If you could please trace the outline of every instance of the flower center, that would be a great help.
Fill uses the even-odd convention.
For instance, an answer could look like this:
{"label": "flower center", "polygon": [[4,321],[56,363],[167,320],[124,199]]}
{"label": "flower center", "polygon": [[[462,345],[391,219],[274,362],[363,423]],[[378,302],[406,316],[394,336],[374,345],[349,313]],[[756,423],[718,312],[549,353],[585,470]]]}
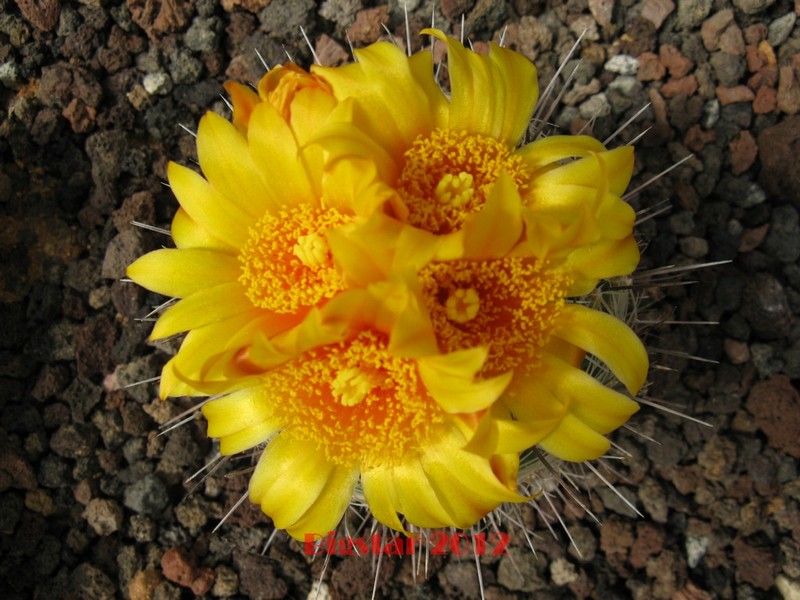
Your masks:
{"label": "flower center", "polygon": [[548,270],[546,266],[532,258],[507,257],[501,259],[481,261],[464,260],[432,263],[425,267],[420,274],[425,300],[441,351],[448,352],[479,346],[489,346],[489,356],[481,374],[485,376],[493,376],[522,366],[528,373],[536,368],[540,361],[542,347],[548,342],[552,330],[564,305],[569,278],[559,270]]}
{"label": "flower center", "polygon": [[512,177],[522,193],[526,191],[528,179],[522,159],[508,146],[494,139],[479,135],[440,129],[436,129],[431,134],[417,138],[405,155],[405,163],[397,187],[409,210],[408,222],[417,227],[439,234],[445,234],[459,229],[463,223],[465,216],[480,209],[499,173],[504,171]]}
{"label": "flower center", "polygon": [[353,367],[349,367],[339,371],[331,386],[333,396],[339,400],[343,406],[350,407],[357,405],[364,400],[369,393],[374,389],[375,385],[372,381],[369,373],[359,368]]}
{"label": "flower center", "polygon": [[363,468],[396,464],[415,449],[424,445],[444,419],[443,411],[427,393],[419,378],[414,361],[388,356],[387,339],[381,334],[365,331],[353,340],[316,349],[271,372],[265,380],[271,395],[276,399],[274,415],[286,425],[281,434],[316,445],[329,461],[346,466],[360,464]]}
{"label": "flower center", "polygon": [[330,252],[324,235],[327,230],[347,222],[349,218],[334,209],[320,209],[306,204],[280,210],[277,214],[265,214],[250,231],[250,236],[239,255],[242,270],[239,280],[245,288],[248,297],[254,306],[280,313],[294,313],[300,309],[313,306],[330,297],[345,287],[341,277],[334,268]]}
{"label": "flower center", "polygon": [[480,306],[480,299],[477,292],[472,286],[468,288],[458,288],[450,292],[445,303],[445,311],[447,318],[451,321],[458,323],[465,323],[476,317]]}

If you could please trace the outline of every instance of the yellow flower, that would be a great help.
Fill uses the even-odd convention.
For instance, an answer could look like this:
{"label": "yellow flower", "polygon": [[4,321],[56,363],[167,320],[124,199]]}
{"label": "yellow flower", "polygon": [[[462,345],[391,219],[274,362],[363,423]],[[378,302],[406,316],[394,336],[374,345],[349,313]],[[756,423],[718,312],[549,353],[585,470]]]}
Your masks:
{"label": "yellow flower", "polygon": [[[466,408],[489,406],[506,385],[505,380],[471,381],[485,356],[477,351],[417,361],[390,356],[385,335],[368,328],[350,340],[312,350],[264,374],[258,382],[202,406],[209,423],[208,435],[221,439],[220,452],[230,454],[249,449],[275,436],[262,453],[250,484],[250,500],[259,504],[278,526],[301,540],[306,533],[324,534],[335,528],[352,499],[359,476],[364,498],[376,519],[394,529],[406,530],[397,513],[403,514],[408,522],[421,527],[469,527],[500,504],[524,500],[516,491],[517,454],[484,458],[462,448],[472,432],[469,421],[445,410],[453,399]],[[423,385],[423,374],[435,374],[449,389],[460,390],[461,394],[427,392]]]}
{"label": "yellow flower", "polygon": [[437,86],[428,52],[409,57],[384,42],[356,52],[357,65],[306,72],[292,65],[268,72],[255,91],[233,83],[225,86],[234,103],[232,123],[209,113],[200,122],[197,139],[201,175],[171,162],[167,176],[181,206],[171,226],[176,248],[154,251],[129,266],[128,276],[149,289],[179,299],[158,317],[153,340],[187,332],[180,349],[162,372],[161,395],[216,395],[201,408],[225,456],[265,445],[251,480],[249,495],[281,527],[297,538],[334,529],[354,496],[364,500],[376,519],[389,527],[469,527],[503,503],[526,500],[516,492],[520,452],[537,445],[566,460],[587,460],[601,455],[609,447],[604,435],[622,424],[639,406],[626,395],[602,385],[579,367],[588,353],[604,363],[631,395],[642,386],[649,365],[642,344],[623,322],[584,305],[600,279],[631,273],[638,261],[631,209],[619,198],[631,178],[631,149],[608,150],[590,137],[555,136],[520,146],[537,99],[536,71],[527,59],[496,46],[481,57],[435,30],[426,31],[448,43],[450,97]]}
{"label": "yellow flower", "polygon": [[[160,249],[141,258],[128,268],[128,276],[148,289],[181,299],[159,317],[150,339],[159,339],[189,331],[177,354],[164,369],[161,382],[161,397],[209,391],[215,382],[227,382],[256,373],[247,353],[254,338],[272,339],[295,328],[315,307],[341,290],[344,283],[332,264],[325,239],[325,231],[353,219],[350,207],[328,203],[322,193],[322,150],[305,146],[315,123],[324,123],[336,103],[323,81],[292,66],[273,70],[261,80],[258,94],[238,84],[226,85],[234,104],[233,124],[210,112],[201,119],[197,135],[197,150],[203,176],[174,162],[168,165],[169,184],[181,204],[171,227],[176,249]],[[289,356],[299,351],[294,347],[286,351]]]}
{"label": "yellow flower", "polygon": [[402,271],[415,280],[428,321],[416,319],[417,329],[393,332],[392,351],[416,357],[430,352],[431,338],[440,352],[486,347],[489,355],[478,376],[514,375],[503,396],[484,414],[468,448],[483,454],[519,452],[536,445],[563,459],[577,461],[598,458],[610,447],[604,435],[622,425],[638,408],[637,402],[595,380],[579,368],[588,352],[603,362],[632,395],[643,386],[649,364],[642,343],[622,321],[586,306],[581,297],[593,291],[599,279],[629,274],[639,261],[638,249],[632,234],[634,212],[620,197],[629,181],[634,163],[631,147],[608,151],[592,137],[554,136],[517,147],[527,127],[536,99],[536,74],[533,65],[515,53],[493,45],[488,56],[479,56],[436,30],[426,31],[447,43],[451,97],[446,97],[434,82],[429,53],[407,58],[392,44],[376,44],[357,53],[358,63],[341,68],[315,70],[327,79],[340,102],[334,113],[348,113],[349,119],[334,118],[318,139],[337,161],[372,153],[378,160],[377,180],[396,193],[388,208],[366,220],[330,232],[333,255],[350,286],[371,286]]}

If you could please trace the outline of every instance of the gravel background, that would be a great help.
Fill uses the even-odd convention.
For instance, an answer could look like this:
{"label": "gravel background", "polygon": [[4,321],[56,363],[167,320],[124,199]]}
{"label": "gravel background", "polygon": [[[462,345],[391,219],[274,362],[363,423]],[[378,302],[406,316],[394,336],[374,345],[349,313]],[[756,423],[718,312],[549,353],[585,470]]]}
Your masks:
{"label": "gravel background", "polygon": [[[0,347],[0,594],[4,598],[187,598],[191,597],[306,598],[322,567],[281,534],[266,555],[259,554],[272,528],[254,508],[242,507],[216,535],[210,531],[245,490],[246,476],[214,474],[189,497],[183,480],[214,453],[199,421],[157,438],[157,426],[186,407],[180,401],[161,403],[152,384],[125,389],[124,384],[156,376],[172,348],[145,344],[150,324],[136,321],[161,299],[119,280],[127,263],[168,239],[130,226],[133,220],[167,227],[176,204],[163,184],[167,159],[186,163],[194,157],[193,140],[177,124],[193,129],[204,110],[226,111],[219,95],[223,80],[256,81],[263,72],[255,47],[269,64],[284,62],[284,49],[306,67],[312,59],[299,31],[302,25],[326,65],[348,60],[345,31],[357,47],[384,35],[380,23],[404,39],[402,7],[368,1],[198,0],[85,0],[0,0],[0,305],[3,326]],[[646,267],[728,259],[732,263],[700,272],[697,285],[649,289],[648,319],[720,321],[720,326],[661,326],[650,330],[649,344],[718,361],[711,365],[656,352],[650,394],[715,426],[710,429],[645,408],[633,424],[657,444],[623,431],[617,440],[632,456],[608,475],[645,515],[637,520],[607,489],[595,488],[587,500],[604,522],[601,528],[573,507],[561,507],[582,554],[548,533],[545,520],[530,513],[529,525],[538,532],[536,557],[518,544],[510,557],[484,559],[482,572],[487,598],[644,598],[694,600],[713,598],[800,598],[800,519],[797,459],[800,455],[800,344],[797,315],[800,310],[800,173],[800,115],[800,3],[782,0],[595,0],[543,1],[441,0],[436,7],[436,25],[456,33],[463,13],[471,40],[497,39],[506,26],[506,44],[535,60],[546,82],[580,32],[587,30],[579,52],[583,60],[553,120],[564,131],[579,131],[594,114],[593,133],[602,140],[648,101],[652,107],[619,138],[624,142],[651,126],[638,148],[635,182],[641,183],[691,152],[696,156],[631,200],[639,210],[670,200],[671,211],[641,225]],[[474,598],[478,596],[474,562],[440,556],[415,585],[409,561],[383,560],[378,597]],[[332,559],[320,598],[369,597],[373,578],[369,559]],[[431,1],[408,0],[412,32],[430,23]]]}

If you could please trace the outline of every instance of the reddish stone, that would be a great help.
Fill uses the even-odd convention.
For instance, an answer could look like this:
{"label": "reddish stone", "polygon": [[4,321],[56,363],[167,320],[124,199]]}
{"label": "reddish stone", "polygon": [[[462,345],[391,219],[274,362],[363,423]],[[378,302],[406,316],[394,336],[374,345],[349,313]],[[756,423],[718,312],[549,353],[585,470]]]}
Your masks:
{"label": "reddish stone", "polygon": [[748,80],[747,84],[752,90],[756,91],[762,87],[768,87],[773,88],[777,85],[779,77],[777,65],[769,65],[763,67]]}
{"label": "reddish stone", "polygon": [[601,536],[600,545],[604,553],[611,555],[620,555],[625,557],[634,540],[632,529],[632,524],[628,521],[612,517],[605,521],[600,529]]}
{"label": "reddish stone", "polygon": [[153,195],[149,192],[144,191],[134,193],[133,195],[124,199],[121,207],[112,213],[112,219],[115,227],[119,232],[136,227],[131,223],[134,221],[142,223],[152,223],[156,221],[155,212],[155,203]]}
{"label": "reddish stone", "polygon": [[800,55],[796,55],[792,57],[792,64],[781,67],[779,73],[779,81],[777,95],[777,106],[780,111],[790,115],[793,115],[800,111]]}
{"label": "reddish stone", "polygon": [[667,118],[667,109],[666,102],[658,90],[651,88],[648,93],[649,99],[654,112],[655,120],[655,124],[653,129],[646,139],[648,145],[657,146],[669,141],[672,137],[672,129]]}
{"label": "reddish stone", "polygon": [[73,98],[67,106],[63,109],[62,114],[70,123],[72,130],[76,133],[85,133],[91,130],[95,125],[96,111],[93,107],[86,105],[80,98]]}
{"label": "reddish stone", "polygon": [[769,222],[758,227],[744,230],[741,235],[740,238],[739,252],[744,253],[749,252],[759,247],[765,238],[769,230]]}
{"label": "reddish stone", "polygon": [[446,18],[450,20],[456,19],[460,19],[462,15],[466,15],[472,8],[475,2],[474,0],[442,0],[440,4],[441,9]]}
{"label": "reddish stone", "polygon": [[745,44],[742,32],[740,28],[735,23],[731,23],[720,36],[719,41],[719,50],[731,54],[739,56],[743,56],[745,52]]}
{"label": "reddish stone", "polygon": [[764,86],[759,88],[754,99],[752,106],[754,113],[759,114],[768,114],[774,112],[777,107],[777,91],[773,88]]}
{"label": "reddish stone", "polygon": [[754,73],[766,65],[765,57],[760,53],[758,47],[754,44],[747,45],[745,54],[748,72]]}
{"label": "reddish stone", "polygon": [[731,9],[726,9],[718,12],[704,21],[701,27],[701,35],[704,45],[707,50],[712,52],[719,49],[720,39],[723,33],[734,21],[734,11]]}
{"label": "reddish stone", "polygon": [[4,491],[11,487],[20,489],[33,490],[37,488],[37,481],[35,473],[31,466],[22,454],[8,447],[4,448],[0,448],[0,491]]}
{"label": "reddish stone", "polygon": [[782,451],[796,458],[800,458],[800,438],[797,434],[800,429],[800,393],[793,386],[788,376],[780,373],[767,380],[754,385],[748,397],[746,407],[755,416],[758,427],[766,434],[769,445]]}
{"label": "reddish stone", "polygon": [[679,204],[683,209],[695,212],[699,209],[699,205],[700,203],[698,194],[693,185],[685,180],[679,180],[675,182],[674,190],[679,202]]}
{"label": "reddish stone", "polygon": [[746,43],[755,45],[768,37],[768,28],[766,24],[762,23],[757,23],[747,27],[744,31],[744,35]]}
{"label": "reddish stone", "polygon": [[769,548],[751,545],[738,537],[733,544],[733,555],[736,566],[736,572],[737,580],[744,581],[758,588],[765,590],[772,588],[778,569],[773,553]]}
{"label": "reddish stone", "polygon": [[712,600],[713,597],[707,592],[696,587],[693,583],[689,582],[683,589],[676,591],[671,600]]}
{"label": "reddish stone", "polygon": [[344,64],[350,60],[350,56],[346,50],[336,41],[326,34],[322,34],[316,44],[315,51],[321,65],[326,66],[336,66]]}
{"label": "reddish stone", "polygon": [[641,16],[651,22],[652,22],[656,29],[659,29],[668,16],[675,10],[675,4],[670,0],[646,0],[642,9]]}
{"label": "reddish stone", "polygon": [[613,10],[615,4],[614,0],[589,0],[588,3],[591,14],[600,26],[604,28],[609,27],[612,21]]}
{"label": "reddish stone", "polygon": [[60,12],[61,4],[60,0],[16,0],[16,3],[25,19],[38,28],[45,31],[49,31],[53,29],[58,22]]}
{"label": "reddish stone", "polygon": [[637,78],[641,81],[656,81],[662,79],[666,73],[666,69],[657,55],[651,52],[644,52],[638,57],[639,63],[639,67],[637,73]]}
{"label": "reddish stone", "polygon": [[383,29],[382,25],[387,25],[389,21],[389,9],[388,5],[384,5],[373,8],[361,10],[357,14],[354,22],[348,31],[349,37],[354,43],[363,44],[369,44],[378,40],[383,33]]}
{"label": "reddish stone", "polygon": [[689,74],[695,64],[686,57],[674,46],[668,44],[664,44],[660,47],[659,54],[661,63],[666,67],[673,78],[682,78]]}
{"label": "reddish stone", "polygon": [[738,175],[743,173],[749,169],[754,163],[758,153],[758,148],[755,140],[749,132],[750,131],[742,130],[736,139],[730,142],[729,147],[733,175]]}
{"label": "reddish stone", "polygon": [[[750,360],[750,353],[747,343],[728,338],[724,340],[724,351],[730,362],[735,365],[744,364]],[[740,253],[741,251],[741,244],[740,246]]]}
{"label": "reddish stone", "polygon": [[223,9],[228,12],[232,12],[239,7],[251,13],[257,13],[270,4],[272,0],[222,0]]}
{"label": "reddish stone", "polygon": [[685,94],[687,97],[693,95],[697,90],[698,86],[696,77],[693,74],[679,79],[673,78],[666,82],[661,88],[661,94],[667,98],[671,98],[680,94]]}
{"label": "reddish stone", "polygon": [[800,153],[800,117],[791,117],[764,130],[759,134],[758,141],[761,170],[759,177],[759,181],[766,191],[778,197],[784,197],[788,199],[795,199],[795,205],[799,205],[796,199],[800,198],[800,172],[797,168],[797,157]]}
{"label": "reddish stone", "polygon": [[162,557],[161,562],[162,571],[165,577],[183,587],[189,588],[197,596],[205,595],[211,588],[214,578],[214,572],[208,568],[197,568],[192,559],[185,550],[175,547],[166,551]]}
{"label": "reddish stone", "polygon": [[156,41],[163,34],[179,31],[185,27],[188,21],[188,3],[171,0],[126,0],[132,18],[147,34],[151,40]]}
{"label": "reddish stone", "polygon": [[755,96],[752,90],[750,90],[747,86],[739,85],[740,86],[730,87],[718,86],[716,89],[716,94],[721,104],[726,105],[741,102],[752,102]]}
{"label": "reddish stone", "polygon": [[624,566],[627,558],[628,552],[632,545],[634,540],[631,523],[628,521],[612,517],[605,521],[600,529],[600,545],[609,563],[619,572],[623,573],[628,570]]}
{"label": "reddish stone", "polygon": [[684,145],[695,153],[701,152],[707,144],[712,143],[716,138],[716,133],[712,130],[705,130],[698,124],[694,124],[687,132],[684,139]]}
{"label": "reddish stone", "polygon": [[660,553],[664,547],[665,535],[661,529],[650,523],[642,522],[638,522],[636,528],[636,539],[631,547],[629,562],[636,568],[644,568],[650,557]]}

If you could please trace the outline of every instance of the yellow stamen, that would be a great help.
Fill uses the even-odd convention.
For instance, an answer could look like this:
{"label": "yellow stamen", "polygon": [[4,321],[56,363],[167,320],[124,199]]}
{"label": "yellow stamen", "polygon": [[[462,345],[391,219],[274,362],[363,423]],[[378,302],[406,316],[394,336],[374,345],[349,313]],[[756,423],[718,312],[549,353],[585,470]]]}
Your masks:
{"label": "yellow stamen", "polygon": [[490,189],[501,171],[510,175],[523,195],[527,189],[528,178],[522,159],[514,153],[514,149],[494,139],[480,135],[464,132],[436,129],[429,135],[418,137],[405,155],[405,165],[396,186],[409,210],[408,222],[413,225],[438,234],[445,234],[459,229],[468,214],[479,210],[485,202]]}
{"label": "yellow stamen", "polygon": [[465,323],[473,319],[477,315],[480,304],[480,300],[478,295],[474,288],[471,287],[466,289],[462,288],[458,288],[450,293],[445,304],[446,316],[452,321],[459,323]]}
{"label": "yellow stamen", "polygon": [[479,346],[489,346],[489,356],[481,374],[486,377],[500,374],[509,370],[521,368],[529,372],[539,365],[542,349],[547,342],[564,304],[570,280],[562,271],[551,269],[532,258],[508,258],[480,261],[450,261],[430,264],[421,271],[420,277],[426,302],[441,351],[448,352]]}
{"label": "yellow stamen", "polygon": [[327,230],[347,222],[350,218],[333,209],[321,209],[306,204],[280,210],[277,214],[269,213],[262,217],[250,231],[250,237],[241,250],[239,258],[242,268],[239,280],[245,288],[247,296],[255,306],[283,314],[295,313],[299,310],[316,305],[344,288],[343,280],[334,267],[324,234]]}

